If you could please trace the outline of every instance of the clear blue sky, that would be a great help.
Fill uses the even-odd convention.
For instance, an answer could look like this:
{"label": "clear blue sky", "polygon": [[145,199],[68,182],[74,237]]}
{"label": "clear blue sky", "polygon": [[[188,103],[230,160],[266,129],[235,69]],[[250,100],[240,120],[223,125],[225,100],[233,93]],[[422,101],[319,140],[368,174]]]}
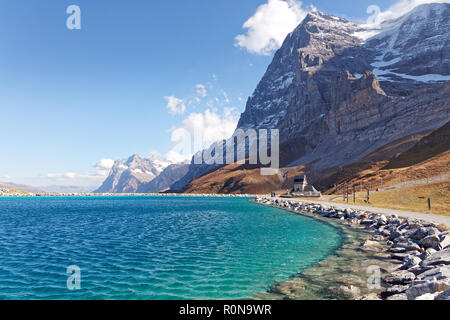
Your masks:
{"label": "clear blue sky", "polygon": [[[197,0],[193,1],[141,0],[119,0],[103,1],[81,0],[0,0],[0,151],[0,181],[11,181],[39,185],[58,184],[59,182],[40,178],[50,173],[73,172],[79,174],[92,172],[94,164],[103,158],[120,159],[136,153],[147,157],[153,150],[165,155],[172,147],[170,129],[178,126],[193,112],[203,112],[208,108],[207,101],[226,92],[229,100],[225,105],[242,113],[247,97],[251,94],[273,57],[253,54],[234,45],[236,36],[247,32],[241,26],[266,0]],[[319,10],[357,20],[367,19],[366,8],[373,3],[384,9],[396,1],[382,0],[345,1],[317,0],[311,3]],[[188,100],[196,95],[195,85],[210,83],[207,96],[194,105],[188,105],[184,115],[169,115],[166,97],[171,96]],[[81,7],[82,13],[82,30],[68,30],[66,26],[66,8],[73,3]],[[307,8],[311,1],[303,1],[303,7]],[[216,106],[219,113],[224,104]]]}

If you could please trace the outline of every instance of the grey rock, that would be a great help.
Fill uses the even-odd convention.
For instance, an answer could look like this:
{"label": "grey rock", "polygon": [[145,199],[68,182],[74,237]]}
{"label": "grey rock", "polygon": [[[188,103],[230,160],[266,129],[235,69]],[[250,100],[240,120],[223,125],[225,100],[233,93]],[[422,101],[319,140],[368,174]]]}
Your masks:
{"label": "grey rock", "polygon": [[414,256],[413,257],[409,257],[404,260],[405,263],[404,264],[401,268],[404,269],[408,269],[415,266],[420,264],[422,260],[418,257]]}
{"label": "grey rock", "polygon": [[425,272],[426,271],[433,269],[433,267],[423,267],[419,265],[415,265],[415,266],[408,268],[408,271],[413,273],[417,276]]}
{"label": "grey rock", "polygon": [[395,301],[396,300],[408,300],[407,295],[403,293],[399,294],[397,294],[389,297],[385,300]]}
{"label": "grey rock", "polygon": [[426,237],[428,236],[428,232],[426,228],[424,227],[418,229],[409,237],[415,240],[421,240]]}
{"label": "grey rock", "polygon": [[420,249],[421,249],[419,245],[413,242],[409,241],[404,241],[406,242],[398,242],[395,244],[394,244],[392,248],[402,248],[406,250],[404,251],[420,251]]}
{"label": "grey rock", "polygon": [[425,248],[432,248],[437,247],[440,243],[440,238],[436,235],[430,235],[432,236],[428,236],[420,240],[419,244]]}
{"label": "grey rock", "polygon": [[421,266],[445,265],[450,265],[450,248],[447,248],[441,251],[438,251],[427,258],[421,262]]}
{"label": "grey rock", "polygon": [[404,261],[409,258],[413,258],[411,257],[416,256],[420,253],[417,251],[411,251],[407,253],[395,253],[391,255],[392,259],[397,260]]}
{"label": "grey rock", "polygon": [[436,227],[428,227],[426,228],[427,230],[428,236],[439,235],[441,233],[439,229]]}
{"label": "grey rock", "polygon": [[438,295],[437,296],[435,299],[436,300],[450,300],[450,289],[448,289],[442,292]]}
{"label": "grey rock", "polygon": [[385,277],[384,280],[387,283],[394,285],[404,285],[410,283],[414,280],[416,276],[412,273],[408,271],[400,270],[402,271],[397,271],[393,272]]}
{"label": "grey rock", "polygon": [[406,292],[406,290],[410,287],[407,285],[396,285],[388,288],[380,294],[381,298],[385,299],[391,296],[399,294]]}
{"label": "grey rock", "polygon": [[419,280],[442,280],[448,278],[450,278],[450,266],[440,266],[442,267],[437,267],[419,274],[416,279]]}
{"label": "grey rock", "polygon": [[414,283],[408,290],[407,288],[406,294],[408,298],[408,300],[412,300],[417,298],[426,294],[431,294],[449,289],[450,287],[450,279],[446,279],[442,280],[430,281],[425,281],[421,283],[418,284]]}
{"label": "grey rock", "polygon": [[387,251],[394,253],[406,253],[406,249],[403,247],[392,247]]}
{"label": "grey rock", "polygon": [[372,300],[376,301],[377,300],[381,300],[381,299],[377,294],[371,293],[373,294],[369,294],[364,296],[359,300],[363,300],[368,301]]}
{"label": "grey rock", "polygon": [[388,223],[388,219],[385,217],[387,216],[381,215],[378,220],[378,222],[377,220],[378,225],[382,226],[380,225],[386,225]]}
{"label": "grey rock", "polygon": [[450,246],[450,235],[441,235],[440,238],[440,242],[438,246],[440,250],[444,249]]}
{"label": "grey rock", "polygon": [[360,223],[361,225],[365,225],[368,226],[373,224],[374,222],[373,220],[369,219],[363,219],[365,220],[361,220]]}
{"label": "grey rock", "polygon": [[423,260],[424,260],[436,252],[438,251],[432,248],[429,248],[425,250],[419,257]]}
{"label": "grey rock", "polygon": [[379,242],[378,241],[366,240],[363,245],[364,248],[369,249],[374,249],[378,251],[382,249],[383,249],[383,244],[382,244]]}
{"label": "grey rock", "polygon": [[397,218],[399,217],[393,217],[395,218],[391,218],[388,220],[388,224],[391,225],[399,225],[401,224],[401,220],[399,219]]}
{"label": "grey rock", "polygon": [[340,286],[339,289],[340,293],[341,293],[350,298],[354,298],[361,294],[361,289],[355,286],[351,285],[349,286]]}

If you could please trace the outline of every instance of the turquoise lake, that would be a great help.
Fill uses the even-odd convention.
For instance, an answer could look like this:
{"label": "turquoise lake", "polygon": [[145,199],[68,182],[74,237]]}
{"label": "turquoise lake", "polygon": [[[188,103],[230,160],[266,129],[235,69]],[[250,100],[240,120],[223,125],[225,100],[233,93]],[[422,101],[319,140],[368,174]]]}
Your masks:
{"label": "turquoise lake", "polygon": [[[57,198],[0,198],[0,299],[244,299],[266,290],[277,281],[287,280],[292,276],[323,259],[339,247],[342,239],[338,230],[328,224],[282,210],[258,205],[241,198],[145,197],[119,197]],[[67,286],[67,267],[77,265],[81,271],[81,289],[69,290]]]}

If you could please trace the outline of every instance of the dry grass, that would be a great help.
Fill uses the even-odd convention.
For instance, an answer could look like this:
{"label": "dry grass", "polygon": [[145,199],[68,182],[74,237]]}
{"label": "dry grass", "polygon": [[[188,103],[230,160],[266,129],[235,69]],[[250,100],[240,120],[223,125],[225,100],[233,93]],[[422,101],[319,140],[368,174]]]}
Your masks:
{"label": "dry grass", "polygon": [[[449,193],[450,187],[450,181],[401,189],[378,192],[371,192],[370,197],[370,202],[369,206],[388,208],[401,210],[421,212],[429,212],[435,214],[450,216],[450,197]],[[357,193],[356,205],[368,205],[365,201],[366,193]],[[431,198],[431,211],[428,210],[427,198]],[[353,198],[351,194],[349,197],[349,203],[353,204]],[[343,203],[343,199],[341,198],[334,201]]]}

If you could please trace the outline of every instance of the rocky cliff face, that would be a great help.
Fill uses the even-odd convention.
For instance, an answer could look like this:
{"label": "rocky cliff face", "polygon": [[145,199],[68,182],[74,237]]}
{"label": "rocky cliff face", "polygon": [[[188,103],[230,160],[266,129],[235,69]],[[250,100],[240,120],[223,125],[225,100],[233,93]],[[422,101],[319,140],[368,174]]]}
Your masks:
{"label": "rocky cliff face", "polygon": [[280,140],[284,146],[302,141],[304,146],[295,152],[293,166],[314,162],[317,170],[350,163],[358,160],[378,148],[397,139],[419,132],[430,131],[442,126],[450,118],[450,104],[449,85],[444,85],[450,78],[449,64],[450,60],[450,4],[429,4],[420,6],[399,19],[385,23],[373,38],[365,39],[360,35],[367,32],[364,27],[340,18],[317,12],[312,13],[288,36],[253,94],[249,99],[238,125],[242,129],[255,128],[280,129]]}
{"label": "rocky cliff face", "polygon": [[[385,22],[375,30],[341,18],[319,12],[311,12],[298,27],[287,36],[282,46],[276,53],[267,71],[247,103],[245,111],[241,116],[238,127],[242,129],[280,129],[281,164],[286,167],[300,166],[304,165],[318,172],[355,163],[377,150],[397,140],[419,133],[431,132],[444,125],[450,117],[450,3],[421,5],[396,20]],[[119,174],[113,172],[100,190],[153,190],[169,183],[172,190],[182,190],[194,180],[218,169],[221,165],[191,165],[173,172],[184,173],[176,182],[169,172],[157,180],[152,175],[137,176],[129,171]]]}
{"label": "rocky cliff face", "polygon": [[164,169],[156,178],[149,182],[141,185],[137,188],[137,193],[155,193],[172,189],[173,185],[187,174],[190,166],[190,162],[185,162],[183,163],[173,164]]}
{"label": "rocky cliff face", "polygon": [[430,4],[420,6],[404,16],[392,21],[385,22],[382,26],[382,32],[367,41],[366,47],[375,52],[376,58],[371,64],[374,68],[374,73],[379,77],[387,80],[400,81],[415,80],[419,81],[436,80],[450,80],[450,47],[449,42],[450,18],[450,4]]}

